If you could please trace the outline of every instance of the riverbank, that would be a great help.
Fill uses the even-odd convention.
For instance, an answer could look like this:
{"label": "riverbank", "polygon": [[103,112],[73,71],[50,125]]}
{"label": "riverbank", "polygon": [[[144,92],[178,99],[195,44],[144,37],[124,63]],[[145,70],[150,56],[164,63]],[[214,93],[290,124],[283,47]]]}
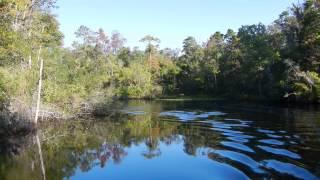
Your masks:
{"label": "riverbank", "polygon": [[[204,95],[192,96],[187,96],[179,94],[181,95],[164,96],[153,98],[101,98],[96,97],[90,100],[76,104],[72,104],[67,111],[52,104],[45,104],[41,105],[39,113],[39,122],[52,121],[66,121],[78,119],[91,119],[97,117],[108,117],[112,116],[117,112],[113,111],[116,107],[120,107],[119,104],[133,100],[163,102],[195,102],[199,103],[204,102],[213,102],[216,104],[222,104],[226,103],[233,104],[247,104],[256,106],[273,106],[289,108],[301,108],[317,106],[319,105],[315,103],[297,103],[293,101],[286,100],[282,101],[271,101],[266,99],[246,98],[213,97]],[[0,134],[2,137],[21,136],[25,136],[36,129],[36,125],[33,123],[35,111],[35,107],[29,106],[24,102],[15,100],[8,104],[2,108],[0,118]]]}
{"label": "riverbank", "polygon": [[[181,95],[172,95],[168,96],[163,96],[148,98],[137,98],[101,97],[102,98],[95,97],[94,100],[89,100],[70,104],[67,110],[63,107],[59,107],[53,104],[45,104],[41,105],[39,112],[40,121],[53,120],[63,120],[74,119],[79,117],[90,116],[104,116],[108,115],[108,108],[113,106],[116,102],[135,100],[160,101],[212,101],[219,102],[248,103],[258,104],[279,105],[286,105],[294,107],[295,106],[318,105],[318,103],[310,103],[291,100],[287,99],[277,100],[269,100],[271,99],[253,97],[247,98],[243,97],[233,98],[225,96],[221,97],[214,97],[206,95],[187,96]],[[3,115],[4,119],[8,119],[13,118],[20,119],[24,121],[29,121],[31,122],[35,112],[35,106],[28,106],[28,103],[21,101],[16,100],[6,104],[3,109]],[[11,118],[4,118],[9,117]]]}
{"label": "riverbank", "polygon": [[314,105],[319,105],[320,101],[306,101],[297,99],[295,96],[278,98],[279,99],[254,96],[237,96],[233,95],[233,96],[224,95],[220,96],[200,95],[196,95],[192,96],[188,95],[171,95],[167,96],[161,96],[153,99],[157,100],[176,101],[220,101],[233,102],[231,101],[238,102],[258,103],[267,104],[281,104],[285,105],[286,104],[294,106],[299,106],[299,104],[302,106],[309,105],[313,106]]}

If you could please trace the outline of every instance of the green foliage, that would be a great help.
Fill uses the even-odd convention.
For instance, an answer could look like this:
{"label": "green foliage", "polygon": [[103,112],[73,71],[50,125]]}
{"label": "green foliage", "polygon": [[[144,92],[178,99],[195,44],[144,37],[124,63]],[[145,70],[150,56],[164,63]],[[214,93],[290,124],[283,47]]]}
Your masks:
{"label": "green foliage", "polygon": [[4,68],[0,68],[1,80],[1,85],[0,83],[2,93],[6,93],[5,94],[7,98],[5,99],[9,100],[13,98],[18,98],[22,100],[28,101],[32,100],[30,98],[31,93],[34,88],[34,84],[36,83],[36,77],[35,77],[33,72],[31,71],[20,71],[20,69],[14,69],[8,68],[10,69]]}
{"label": "green foliage", "polygon": [[161,92],[161,88],[157,87],[157,85],[153,84],[151,72],[147,69],[146,70],[145,65],[136,63],[129,65],[129,67],[124,68],[120,71],[119,75],[115,80],[117,89],[117,93],[120,97],[141,98],[153,97],[160,94]]}
{"label": "green foliage", "polygon": [[0,74],[0,104],[2,104],[6,102],[7,100],[7,94],[6,90],[5,85],[6,78],[4,73],[3,73],[1,69]]}
{"label": "green foliage", "polygon": [[[255,98],[273,100],[285,100],[286,95],[293,94],[298,101],[315,102],[319,101],[320,82],[319,78],[320,68],[320,9],[318,0],[308,0],[301,5],[295,5],[288,11],[283,12],[275,22],[268,26],[261,24],[248,25],[240,27],[237,33],[229,29],[226,33],[216,32],[206,42],[199,44],[194,37],[187,37],[183,42],[183,48],[181,52],[167,48],[159,50],[160,39],[148,35],[140,40],[147,45],[145,51],[124,46],[126,39],[117,31],[112,32],[110,36],[101,28],[96,31],[81,25],[75,34],[78,39],[71,49],[62,48],[63,35],[59,30],[59,24],[55,16],[50,13],[50,8],[54,7],[55,1],[47,0],[42,0],[32,4],[27,0],[8,0],[0,2],[0,101],[7,101],[18,98],[31,103],[34,99],[39,77],[39,60],[44,59],[44,68],[42,98],[42,104],[54,105],[60,108],[71,110],[92,97],[151,98],[167,95],[179,94]],[[22,14],[31,14],[23,18]]]}
{"label": "green foliage", "polygon": [[[207,94],[213,96],[242,97],[259,99],[278,100],[285,100],[286,94],[296,94],[296,100],[309,102],[313,102],[318,100],[316,80],[320,72],[319,53],[320,55],[319,32],[320,32],[319,19],[320,9],[318,0],[308,0],[302,5],[293,5],[290,11],[283,12],[274,23],[267,27],[262,24],[241,26],[237,34],[233,31],[229,29],[224,35],[219,32],[214,33],[204,45],[200,46],[193,37],[186,38],[183,43],[183,53],[176,64],[181,70],[177,77],[179,93],[194,95],[201,94]],[[288,60],[295,65],[287,65]],[[307,72],[313,72],[312,75]]]}
{"label": "green foliage", "polygon": [[320,78],[318,73],[314,72],[308,72],[307,75],[311,80],[312,82],[312,84],[308,84],[308,83],[302,80],[294,83],[294,91],[299,99],[303,101],[318,102],[319,102],[320,96]]}

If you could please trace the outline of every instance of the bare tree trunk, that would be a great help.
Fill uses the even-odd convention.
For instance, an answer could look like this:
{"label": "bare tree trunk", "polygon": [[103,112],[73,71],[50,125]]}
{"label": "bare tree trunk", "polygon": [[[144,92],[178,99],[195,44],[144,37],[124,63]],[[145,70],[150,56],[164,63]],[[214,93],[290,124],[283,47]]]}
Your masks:
{"label": "bare tree trunk", "polygon": [[[43,59],[41,57],[42,46],[41,43],[38,51],[38,63],[41,60],[40,64],[39,75],[38,93],[37,98],[37,103],[35,116],[34,123],[37,124],[39,113],[40,104],[41,96],[42,81],[43,65]],[[41,32],[42,33],[43,33],[45,25],[44,27],[43,25]]]}
{"label": "bare tree trunk", "polygon": [[36,136],[36,141],[37,143],[39,156],[40,158],[41,168],[43,179],[44,180],[46,180],[45,168],[42,154],[41,146],[38,134],[38,132]]}
{"label": "bare tree trunk", "polygon": [[23,10],[22,21],[25,21],[26,16],[28,9],[28,3],[25,7],[24,12]]}
{"label": "bare tree trunk", "polygon": [[28,63],[29,69],[31,69],[32,65],[32,60],[31,51],[30,53]]}
{"label": "bare tree trunk", "polygon": [[43,60],[42,58],[40,63],[39,78],[38,90],[37,101],[36,112],[35,116],[34,123],[37,124],[39,113],[40,104],[41,96],[42,81],[43,65]]}
{"label": "bare tree trunk", "polygon": [[23,13],[22,20],[24,21],[26,17],[26,12],[27,14],[26,9]]}

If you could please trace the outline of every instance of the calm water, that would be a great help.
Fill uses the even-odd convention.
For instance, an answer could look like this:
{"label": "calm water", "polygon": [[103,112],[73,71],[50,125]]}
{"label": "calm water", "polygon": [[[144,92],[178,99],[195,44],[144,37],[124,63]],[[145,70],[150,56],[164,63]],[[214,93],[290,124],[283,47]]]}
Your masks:
{"label": "calm water", "polygon": [[1,144],[0,165],[0,179],[43,179],[44,175],[46,179],[136,179],[141,180],[148,179],[152,180],[165,179],[201,180],[212,179],[288,179],[319,179],[320,175],[320,111],[316,108],[292,108],[260,106],[249,104],[235,104],[204,101],[131,101],[117,103],[110,108],[110,117],[99,118],[92,120],[81,120],[49,124],[43,124],[41,130],[21,140],[9,140]]}

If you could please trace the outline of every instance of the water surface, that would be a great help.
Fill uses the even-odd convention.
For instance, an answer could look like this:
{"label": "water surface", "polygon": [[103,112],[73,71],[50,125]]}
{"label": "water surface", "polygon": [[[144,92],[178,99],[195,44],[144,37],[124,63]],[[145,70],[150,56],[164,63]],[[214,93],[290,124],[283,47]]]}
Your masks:
{"label": "water surface", "polygon": [[[301,108],[276,107],[246,104],[240,104],[203,101],[131,101],[127,102],[119,102],[109,108],[112,116],[93,119],[81,119],[74,121],[44,124],[37,133],[24,138],[21,142],[9,142],[1,145],[0,164],[0,179],[43,179],[44,175],[48,179],[151,179],[155,180],[166,179],[202,180],[211,179],[258,179],[262,178],[319,179],[320,175],[320,111],[315,107]],[[43,165],[42,166],[38,144],[40,146]],[[40,143],[36,143],[39,137]]]}

